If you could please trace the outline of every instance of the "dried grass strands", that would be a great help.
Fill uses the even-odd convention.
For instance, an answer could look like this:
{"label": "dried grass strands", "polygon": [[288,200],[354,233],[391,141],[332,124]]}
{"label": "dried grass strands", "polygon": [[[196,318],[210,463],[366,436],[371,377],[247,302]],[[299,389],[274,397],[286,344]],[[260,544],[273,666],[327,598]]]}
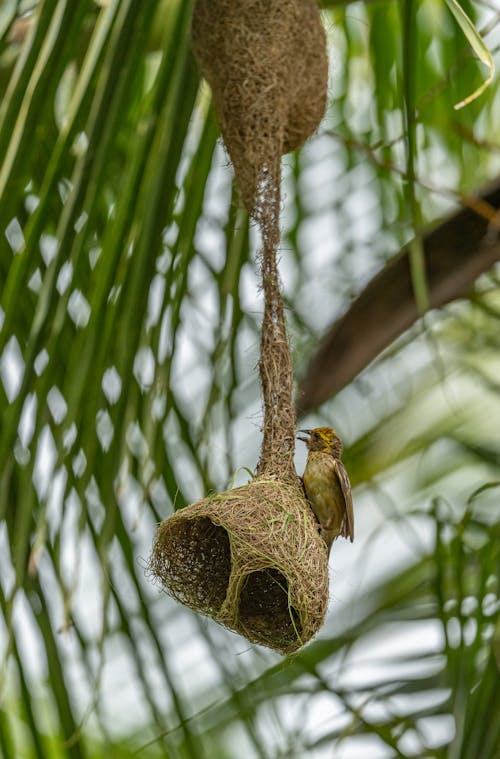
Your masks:
{"label": "dried grass strands", "polygon": [[325,34],[315,0],[197,0],[193,14],[192,29],[193,48],[201,69],[211,88],[224,141],[229,152],[245,207],[257,220],[260,201],[261,173],[264,166],[272,170],[282,155],[300,146],[317,128],[325,110],[327,92],[328,64]]}
{"label": "dried grass strands", "polygon": [[325,614],[328,595],[328,575],[325,546],[318,532],[316,521],[310,509],[304,509],[299,486],[261,476],[245,486],[223,493],[211,495],[172,515],[160,525],[150,563],[150,572],[170,595],[199,612],[238,632],[251,641],[265,645],[285,653],[296,650],[314,635],[321,625]]}

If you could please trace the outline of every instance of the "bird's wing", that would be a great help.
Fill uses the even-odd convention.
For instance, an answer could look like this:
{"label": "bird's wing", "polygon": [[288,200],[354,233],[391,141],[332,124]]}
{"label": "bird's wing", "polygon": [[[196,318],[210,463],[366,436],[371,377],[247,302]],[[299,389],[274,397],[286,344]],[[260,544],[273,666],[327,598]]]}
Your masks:
{"label": "bird's wing", "polygon": [[345,468],[343,464],[339,459],[335,459],[335,471],[341,486],[345,504],[345,515],[342,532],[342,536],[346,538],[348,537],[352,543],[354,539],[354,519],[352,495],[349,479]]}

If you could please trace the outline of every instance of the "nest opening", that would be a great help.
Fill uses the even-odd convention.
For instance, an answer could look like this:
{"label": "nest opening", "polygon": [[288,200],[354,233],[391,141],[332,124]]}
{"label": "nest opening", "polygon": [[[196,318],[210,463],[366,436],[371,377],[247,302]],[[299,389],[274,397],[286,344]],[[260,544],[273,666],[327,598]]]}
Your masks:
{"label": "nest opening", "polygon": [[272,645],[278,635],[283,648],[296,647],[297,641],[302,640],[302,626],[298,610],[291,605],[288,582],[284,574],[275,567],[255,571],[247,575],[242,587],[239,598],[238,619],[242,630],[249,630],[253,636],[258,635],[263,642],[267,641],[268,645]]}
{"label": "nest opening", "polygon": [[176,599],[206,614],[217,614],[226,598],[231,572],[231,554],[228,534],[224,527],[214,523],[209,517],[200,516],[196,518],[178,521],[170,524],[168,529],[160,527],[150,569],[152,574],[160,579],[165,590]]}

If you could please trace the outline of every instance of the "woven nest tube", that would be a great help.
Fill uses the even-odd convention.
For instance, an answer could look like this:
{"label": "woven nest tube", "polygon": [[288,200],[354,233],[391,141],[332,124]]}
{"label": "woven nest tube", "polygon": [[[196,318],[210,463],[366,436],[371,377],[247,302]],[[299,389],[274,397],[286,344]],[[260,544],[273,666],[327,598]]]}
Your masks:
{"label": "woven nest tube", "polygon": [[317,127],[325,109],[327,81],[326,41],[315,0],[196,0],[192,27],[193,47],[203,73],[210,84],[224,140],[234,166],[237,182],[246,208],[259,225],[262,234],[261,275],[265,302],[259,367],[264,403],[263,441],[256,477],[247,485],[207,497],[175,513],[159,525],[149,569],[171,596],[256,642],[285,653],[297,650],[315,634],[323,622],[328,599],[327,550],[294,468],[295,418],[292,401],[293,377],[277,268],[277,251],[279,243],[280,155],[299,146]]}

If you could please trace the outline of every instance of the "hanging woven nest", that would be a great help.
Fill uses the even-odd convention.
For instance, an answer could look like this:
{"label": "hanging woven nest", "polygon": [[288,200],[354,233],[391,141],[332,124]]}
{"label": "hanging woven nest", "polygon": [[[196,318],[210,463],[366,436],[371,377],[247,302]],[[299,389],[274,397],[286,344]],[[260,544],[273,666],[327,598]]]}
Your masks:
{"label": "hanging woven nest", "polygon": [[313,636],[323,621],[326,609],[328,578],[325,543],[320,537],[314,515],[304,502],[298,485],[260,476],[245,486],[210,496],[176,513],[159,526],[150,567],[154,575],[162,579],[164,589],[176,599],[241,634],[251,641],[271,647],[285,653],[294,651]]}
{"label": "hanging woven nest", "polygon": [[212,88],[216,110],[246,209],[259,225],[262,237],[261,274],[265,301],[259,365],[264,407],[263,440],[256,478],[242,487],[209,496],[169,517],[159,526],[150,563],[150,573],[172,597],[256,642],[285,653],[297,650],[316,633],[324,620],[328,599],[328,565],[327,550],[294,468],[295,416],[292,400],[293,376],[277,267],[277,250],[279,245],[280,155],[300,145],[317,127],[325,108],[327,84],[326,41],[315,0],[196,0],[192,26],[193,46],[202,70]]}
{"label": "hanging woven nest", "polygon": [[193,14],[192,29],[193,48],[203,74],[210,85],[223,137],[234,167],[239,188],[246,208],[253,216],[261,201],[260,195],[263,166],[271,171],[278,157],[300,146],[317,129],[325,110],[327,92],[328,64],[325,34],[315,0],[197,0]]}

